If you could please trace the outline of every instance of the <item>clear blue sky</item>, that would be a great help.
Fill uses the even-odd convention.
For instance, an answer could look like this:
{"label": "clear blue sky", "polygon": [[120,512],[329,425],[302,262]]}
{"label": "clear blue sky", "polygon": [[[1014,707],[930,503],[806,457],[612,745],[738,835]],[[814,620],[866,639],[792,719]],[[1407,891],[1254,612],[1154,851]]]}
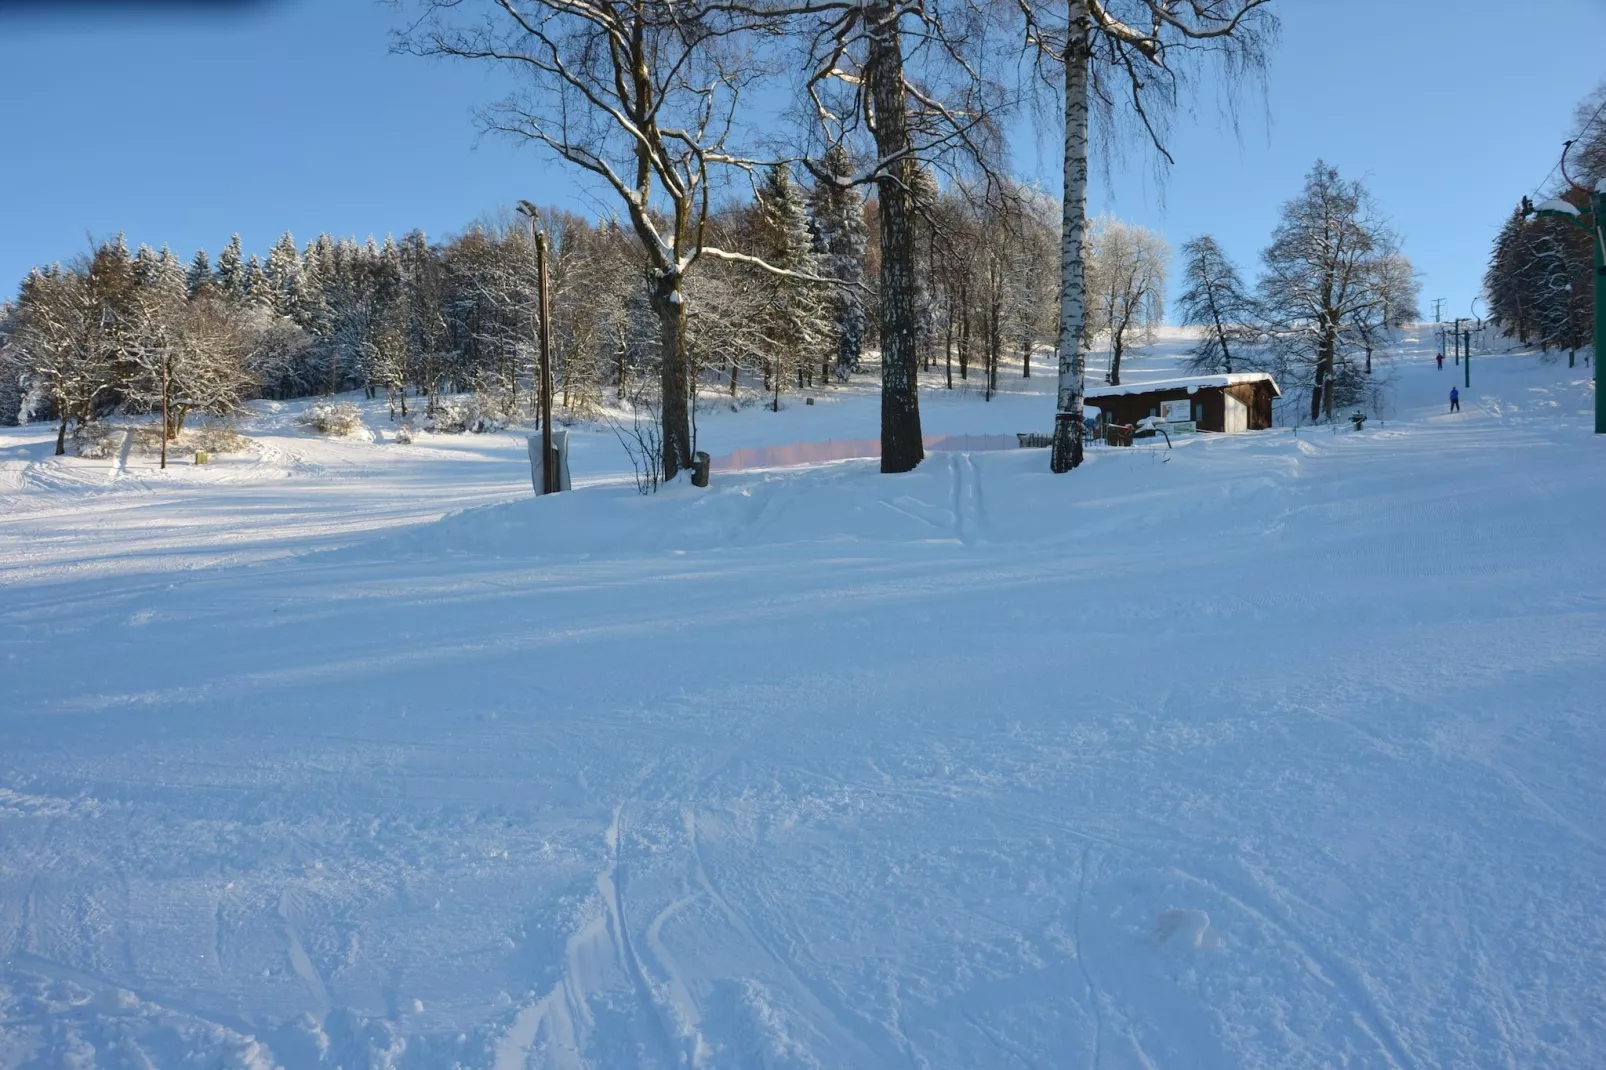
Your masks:
{"label": "clear blue sky", "polygon": [[[285,228],[303,241],[321,231],[362,236],[420,228],[438,237],[520,197],[589,211],[605,203],[586,196],[570,173],[535,152],[476,135],[470,109],[498,95],[493,76],[469,67],[389,54],[387,33],[402,16],[369,0],[269,0],[240,9],[212,10],[196,5],[136,16],[101,6],[0,5],[0,99],[9,103],[0,126],[0,290],[9,291],[31,265],[83,252],[89,236],[125,231],[131,244],[168,242],[185,259],[203,245],[213,254],[238,230],[248,250],[263,252]],[[1162,230],[1174,245],[1200,232],[1213,232],[1251,275],[1278,212],[1318,156],[1367,182],[1393,219],[1424,278],[1424,302],[1443,295],[1449,315],[1463,314],[1476,294],[1490,239],[1513,202],[1547,175],[1571,126],[1574,104],[1606,76],[1606,1],[1584,0],[1278,0],[1284,28],[1264,98],[1253,92],[1242,100],[1242,134],[1234,137],[1210,102],[1178,120],[1171,146],[1178,163],[1159,184],[1149,156],[1133,147],[1107,183],[1099,177],[1091,205]],[[1024,123],[1016,152],[1028,170],[1039,169],[1057,185],[1056,135],[1037,135]]]}

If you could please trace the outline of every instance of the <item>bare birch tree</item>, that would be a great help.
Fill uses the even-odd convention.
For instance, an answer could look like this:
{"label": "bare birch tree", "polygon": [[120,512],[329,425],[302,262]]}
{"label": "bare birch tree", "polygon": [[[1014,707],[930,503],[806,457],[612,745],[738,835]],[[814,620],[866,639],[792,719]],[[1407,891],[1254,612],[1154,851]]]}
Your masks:
{"label": "bare birch tree", "polygon": [[1265,48],[1276,28],[1267,0],[1021,0],[1015,1],[1025,20],[1026,42],[1042,60],[1061,67],[1064,115],[1064,183],[1061,253],[1060,363],[1051,469],[1063,474],[1080,464],[1086,353],[1086,295],[1083,252],[1088,178],[1090,112],[1097,107],[1108,130],[1118,118],[1130,118],[1141,128],[1163,158],[1170,160],[1164,144],[1164,119],[1176,103],[1181,80],[1200,57],[1215,58],[1229,81],[1263,64]]}

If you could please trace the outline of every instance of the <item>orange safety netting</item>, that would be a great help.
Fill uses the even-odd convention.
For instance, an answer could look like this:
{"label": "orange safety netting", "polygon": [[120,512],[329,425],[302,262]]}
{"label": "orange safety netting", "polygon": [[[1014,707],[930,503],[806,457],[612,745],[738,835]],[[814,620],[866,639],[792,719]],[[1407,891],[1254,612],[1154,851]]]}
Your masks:
{"label": "orange safety netting", "polygon": [[[739,449],[712,459],[710,469],[715,472],[797,466],[851,459],[876,458],[881,455],[880,439],[835,439],[822,442],[810,442]],[[923,438],[924,448],[929,452],[969,452],[992,451],[1020,448],[1017,435],[928,435]]]}

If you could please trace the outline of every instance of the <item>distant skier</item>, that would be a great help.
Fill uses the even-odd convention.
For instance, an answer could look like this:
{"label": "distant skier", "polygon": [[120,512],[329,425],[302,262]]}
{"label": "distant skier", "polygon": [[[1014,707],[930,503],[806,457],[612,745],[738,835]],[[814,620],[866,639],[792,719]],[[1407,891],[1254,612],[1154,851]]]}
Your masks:
{"label": "distant skier", "polygon": [[1454,413],[1460,411],[1458,388],[1452,387],[1450,394],[1450,412]]}
{"label": "distant skier", "polygon": [[1441,352],[1436,354],[1436,360],[1438,369],[1442,370],[1444,358],[1443,353]]}

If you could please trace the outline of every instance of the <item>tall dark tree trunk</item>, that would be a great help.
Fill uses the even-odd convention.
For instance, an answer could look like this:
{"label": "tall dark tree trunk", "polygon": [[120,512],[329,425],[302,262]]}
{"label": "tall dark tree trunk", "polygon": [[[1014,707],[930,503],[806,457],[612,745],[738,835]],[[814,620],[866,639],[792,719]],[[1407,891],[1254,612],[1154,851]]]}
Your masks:
{"label": "tall dark tree trunk", "polygon": [[55,455],[60,456],[65,454],[65,440],[68,423],[68,418],[63,415],[58,429],[58,433],[55,450]]}
{"label": "tall dark tree trunk", "polygon": [[684,308],[678,274],[664,273],[655,282],[651,299],[653,310],[659,321],[661,354],[662,454],[664,480],[673,480],[680,470],[691,469],[693,445],[690,432],[688,375],[685,349]]}
{"label": "tall dark tree trunk", "polygon": [[952,297],[950,292],[947,304],[947,315],[945,319],[945,376],[947,389],[953,389],[953,352],[955,340],[954,324],[955,320]]}
{"label": "tall dark tree trunk", "polygon": [[959,363],[961,380],[968,380],[971,338],[971,330],[968,299],[968,295],[962,288],[961,294],[959,344]]}
{"label": "tall dark tree trunk", "polygon": [[1003,342],[1002,329],[1002,299],[997,279],[991,288],[987,322],[988,337],[987,362],[987,380],[986,397],[989,402],[997,390],[997,374],[1000,361]]}
{"label": "tall dark tree trunk", "polygon": [[995,290],[988,314],[988,327],[985,397],[989,402],[997,390],[998,367],[1001,359],[1002,339],[1001,305],[999,298]]}
{"label": "tall dark tree trunk", "polygon": [[881,472],[895,473],[913,470],[924,458],[918,399],[918,344],[914,233],[910,188],[912,173],[900,31],[892,2],[877,0],[864,13],[870,30],[865,73],[874,110],[876,147],[880,159],[893,161],[877,183],[881,248],[880,286],[881,296],[882,391],[881,406]]}

